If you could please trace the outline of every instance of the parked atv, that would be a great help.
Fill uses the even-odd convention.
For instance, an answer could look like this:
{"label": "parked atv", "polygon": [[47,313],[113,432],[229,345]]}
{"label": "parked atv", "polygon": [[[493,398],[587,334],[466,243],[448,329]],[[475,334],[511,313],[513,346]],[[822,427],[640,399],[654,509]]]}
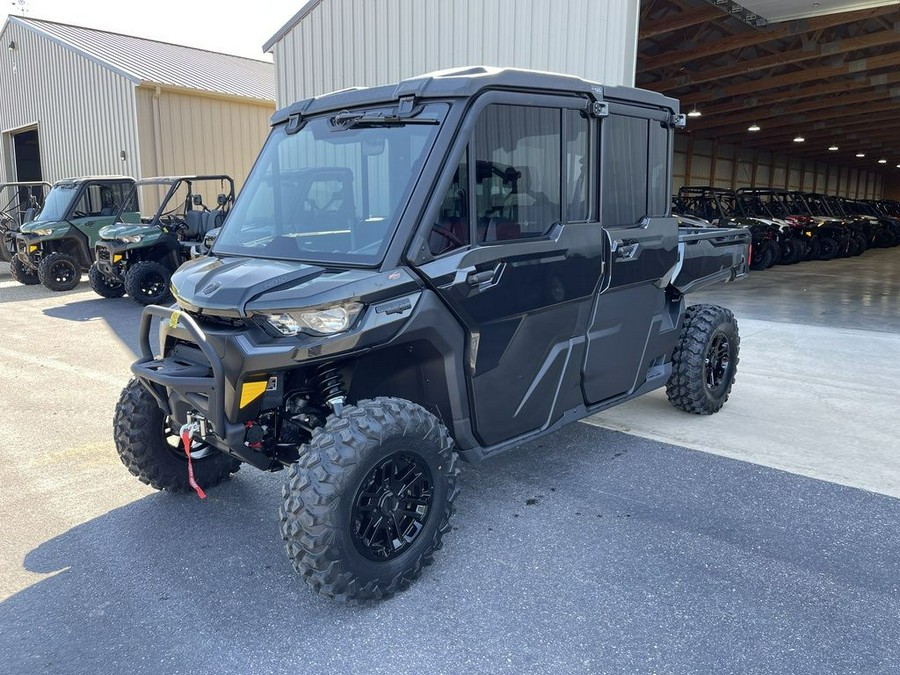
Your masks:
{"label": "parked atv", "polygon": [[825,194],[798,192],[794,193],[805,205],[808,213],[813,219],[821,235],[833,239],[836,244],[834,257],[840,258],[860,255],[866,248],[865,236],[860,232],[860,228],[842,214],[840,210],[836,210],[830,199]]}
{"label": "parked atv", "polygon": [[0,261],[10,263],[11,274],[13,278],[27,285],[38,283],[37,274],[29,274],[21,262],[17,260],[15,237],[21,226],[34,219],[51,187],[47,182],[38,181],[36,182],[22,182],[0,183]]}
{"label": "parked atv", "polygon": [[780,236],[780,228],[772,222],[743,213],[740,204],[733,191],[709,186],[696,187],[682,186],[678,192],[679,202],[684,205],[688,213],[708,221],[715,227],[746,228],[751,232],[753,252],[750,268],[756,270],[766,269],[777,263],[781,257]]}
{"label": "parked atv", "polygon": [[[280,519],[288,556],[305,582],[325,596],[342,600],[382,599],[409,586],[442,546],[459,488],[457,457],[476,462],[554,431],[583,417],[664,386],[673,406],[700,415],[716,413],[729,397],[738,362],[739,334],[733,313],[715,305],[686,306],[685,293],[746,274],[751,233],[740,228],[680,228],[668,212],[674,126],[684,124],[676,101],[651,91],[601,86],[570,76],[472,67],[370,88],[345,91],[299,102],[274,114],[272,132],[209,254],[187,262],[171,276],[176,307],[146,306],[140,328],[141,355],[115,409],[114,436],[119,456],[135,477],[160,490],[202,492],[228,479],[243,463],[269,472],[287,468]],[[156,345],[155,318],[162,319]]]}
{"label": "parked atv", "polygon": [[[184,176],[147,178],[137,181],[132,190],[134,196],[143,191],[143,203],[147,204],[151,193],[162,194],[154,217],[141,219],[140,223],[123,222],[118,213],[114,223],[103,228],[95,247],[95,261],[89,271],[89,281],[94,291],[103,297],[113,298],[128,294],[131,299],[143,305],[166,301],[169,296],[169,282],[172,272],[191,257],[192,248],[202,246],[207,233],[212,229],[221,226],[234,201],[234,181],[227,175]],[[196,192],[197,187],[212,184],[227,191],[218,194],[216,208],[212,210],[205,206],[201,195]]]}
{"label": "parked atv", "polygon": [[833,197],[847,217],[851,218],[860,224],[867,240],[867,247],[872,248],[889,248],[900,244],[900,221],[881,213],[872,201],[864,200],[857,200],[841,197]]}
{"label": "parked atv", "polygon": [[747,215],[759,218],[779,229],[779,249],[777,263],[786,265],[793,264],[807,259],[814,244],[804,233],[804,228],[797,218],[791,215],[779,195],[779,191],[769,188],[740,188],[735,193],[741,211]]}
{"label": "parked atv", "polygon": [[120,219],[126,222],[139,222],[138,204],[131,190],[135,179],[122,176],[68,178],[54,184],[35,220],[22,226],[16,236],[17,259],[23,275],[17,279],[22,283],[34,283],[35,278],[52,291],[72,290],[79,283],[82,272],[88,270],[93,262],[93,248],[101,228],[112,223],[120,212]]}

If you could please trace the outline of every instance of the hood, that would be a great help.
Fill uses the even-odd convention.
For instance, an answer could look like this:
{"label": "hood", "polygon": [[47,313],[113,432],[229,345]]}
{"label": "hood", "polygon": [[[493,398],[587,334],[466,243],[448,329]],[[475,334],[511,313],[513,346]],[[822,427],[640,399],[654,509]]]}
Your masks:
{"label": "hood", "polygon": [[99,232],[100,238],[106,240],[113,240],[131,236],[136,236],[159,235],[160,231],[158,227],[139,224],[135,224],[116,222],[116,223],[102,227]]}
{"label": "hood", "polygon": [[53,233],[66,231],[71,225],[66,221],[44,221],[38,220],[23,224],[19,229],[20,232],[27,234],[33,234],[39,231],[51,230]]}
{"label": "hood", "polygon": [[186,310],[223,316],[242,317],[253,313],[303,308],[348,301],[374,302],[419,289],[420,283],[406,269],[400,269],[383,272],[370,269],[343,269],[327,270],[323,267],[302,262],[238,257],[205,256],[183,264],[171,277],[172,291],[178,303]]}

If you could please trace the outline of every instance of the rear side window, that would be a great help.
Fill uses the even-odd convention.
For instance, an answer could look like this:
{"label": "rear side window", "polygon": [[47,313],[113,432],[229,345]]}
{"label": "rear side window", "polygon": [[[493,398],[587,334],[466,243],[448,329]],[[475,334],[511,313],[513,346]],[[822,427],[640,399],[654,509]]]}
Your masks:
{"label": "rear side window", "polygon": [[618,225],[636,223],[647,213],[649,128],[647,119],[613,114],[604,120],[602,126],[602,154],[603,160],[601,184],[601,206],[602,222],[607,225]]}
{"label": "rear side window", "polygon": [[476,216],[476,242],[483,243],[539,236],[547,232],[553,224],[561,220],[561,113],[559,109],[493,104],[483,110],[475,128]]}
{"label": "rear side window", "polygon": [[585,221],[589,218],[588,206],[590,178],[589,136],[590,132],[590,121],[586,114],[576,110],[565,110],[564,114],[565,126],[565,165],[567,181],[565,202],[566,210],[566,221],[571,222]]}

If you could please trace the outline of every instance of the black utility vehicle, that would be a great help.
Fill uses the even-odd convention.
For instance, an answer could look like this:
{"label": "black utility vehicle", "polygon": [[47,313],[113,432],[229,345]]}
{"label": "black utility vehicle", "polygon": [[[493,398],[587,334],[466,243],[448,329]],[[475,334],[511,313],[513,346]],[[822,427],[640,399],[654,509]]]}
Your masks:
{"label": "black utility vehicle", "polygon": [[[169,297],[169,279],[173,271],[191,257],[192,250],[202,246],[208,231],[221,226],[234,200],[234,183],[232,177],[217,174],[142,178],[133,187],[133,197],[146,204],[156,201],[159,205],[154,215],[137,223],[124,222],[124,211],[118,213],[113,223],[101,229],[95,247],[95,261],[89,271],[89,281],[94,291],[105,298],[120,297],[126,293],[136,302],[144,305],[166,301]],[[218,193],[215,209],[207,208],[198,189],[210,188],[226,191]]]}
{"label": "black utility vehicle", "polygon": [[[362,600],[390,596],[417,577],[447,534],[457,489],[457,456],[476,462],[664,385],[673,405],[698,415],[717,412],[729,396],[738,360],[739,334],[731,311],[712,305],[685,306],[686,292],[746,274],[750,234],[745,230],[679,228],[669,213],[673,128],[683,120],[676,101],[650,91],[597,85],[564,75],[474,67],[301,101],[274,114],[271,134],[209,255],[187,262],[171,278],[177,307],[147,306],[140,325],[141,359],[131,367],[136,377],[123,391],[115,412],[114,437],[121,459],[132,473],[155,488],[180,491],[213,487],[245,464],[270,471],[288,467],[279,519],[289,558],[310,586],[330,598]],[[161,318],[158,352],[150,343],[153,318]]]}
{"label": "black utility vehicle", "polygon": [[710,186],[682,186],[678,192],[678,201],[686,209],[686,213],[705,219],[715,226],[734,228],[747,228],[752,236],[752,252],[751,269],[758,270],[766,269],[781,261],[781,228],[772,221],[744,213],[743,205],[732,190]]}

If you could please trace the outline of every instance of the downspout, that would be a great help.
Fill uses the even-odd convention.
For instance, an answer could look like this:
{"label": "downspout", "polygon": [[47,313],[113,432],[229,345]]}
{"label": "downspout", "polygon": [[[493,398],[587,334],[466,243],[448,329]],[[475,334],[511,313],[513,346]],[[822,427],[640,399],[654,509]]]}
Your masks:
{"label": "downspout", "polygon": [[161,145],[161,130],[160,121],[159,98],[161,94],[161,88],[156,85],[152,100],[152,117],[154,140],[155,170],[155,175],[160,176],[167,175],[163,167],[163,159]]}

